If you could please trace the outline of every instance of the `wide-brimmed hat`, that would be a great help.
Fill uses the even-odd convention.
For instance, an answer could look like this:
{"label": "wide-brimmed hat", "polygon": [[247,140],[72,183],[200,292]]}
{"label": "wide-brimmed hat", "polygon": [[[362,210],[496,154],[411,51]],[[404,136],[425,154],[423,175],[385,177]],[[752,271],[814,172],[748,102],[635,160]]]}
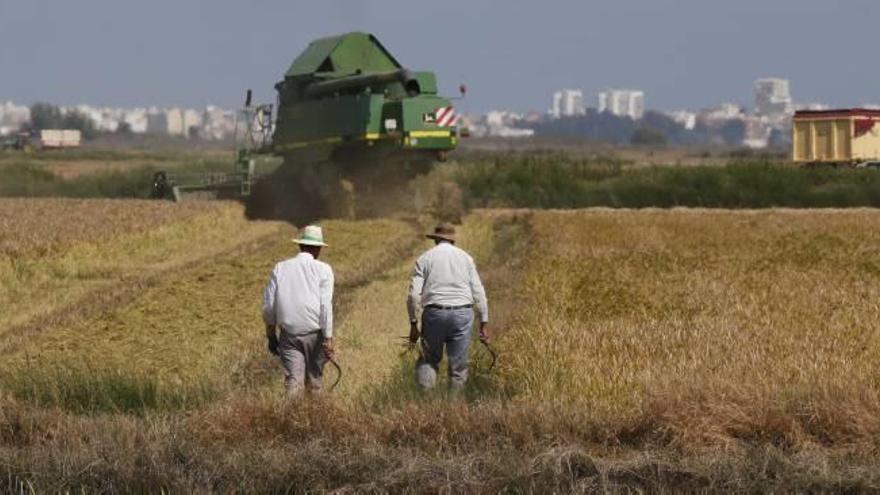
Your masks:
{"label": "wide-brimmed hat", "polygon": [[302,229],[300,237],[297,239],[293,239],[293,242],[302,245],[315,246],[319,246],[323,247],[328,245],[324,241],[322,230],[321,226],[309,225]]}
{"label": "wide-brimmed hat", "polygon": [[454,226],[448,223],[442,223],[436,226],[433,233],[426,234],[427,238],[438,240],[445,240],[454,243],[456,235]]}

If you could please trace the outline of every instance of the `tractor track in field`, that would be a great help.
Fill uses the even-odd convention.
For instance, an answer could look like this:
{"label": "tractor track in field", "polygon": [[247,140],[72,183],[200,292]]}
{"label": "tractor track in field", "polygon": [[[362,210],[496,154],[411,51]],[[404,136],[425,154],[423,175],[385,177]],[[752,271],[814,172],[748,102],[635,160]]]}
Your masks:
{"label": "tractor track in field", "polygon": [[171,276],[197,268],[218,259],[232,258],[245,253],[253,253],[261,249],[268,250],[272,245],[272,241],[277,239],[279,232],[270,232],[221,252],[185,262],[179,265],[144,276],[127,276],[102,288],[87,294],[73,303],[31,320],[26,323],[12,326],[2,331],[3,338],[0,342],[0,355],[14,353],[29,339],[40,337],[54,328],[69,325],[75,322],[83,321],[105,312],[108,308],[121,307],[135,300],[146,290],[158,285]]}

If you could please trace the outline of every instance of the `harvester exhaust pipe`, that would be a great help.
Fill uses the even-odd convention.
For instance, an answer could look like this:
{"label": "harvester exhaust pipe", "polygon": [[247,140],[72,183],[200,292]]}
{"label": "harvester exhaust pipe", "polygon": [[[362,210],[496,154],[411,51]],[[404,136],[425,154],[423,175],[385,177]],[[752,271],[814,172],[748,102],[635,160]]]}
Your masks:
{"label": "harvester exhaust pipe", "polygon": [[248,89],[246,93],[245,109],[251,107],[252,101],[252,90]]}

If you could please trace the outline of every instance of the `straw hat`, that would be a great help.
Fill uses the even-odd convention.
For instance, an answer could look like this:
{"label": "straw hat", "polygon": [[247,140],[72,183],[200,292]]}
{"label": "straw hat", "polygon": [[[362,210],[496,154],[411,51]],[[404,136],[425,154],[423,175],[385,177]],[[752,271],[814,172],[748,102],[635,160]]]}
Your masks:
{"label": "straw hat", "polygon": [[438,240],[445,240],[454,243],[456,235],[454,226],[448,223],[441,223],[435,227],[434,232],[426,235],[427,238]]}
{"label": "straw hat", "polygon": [[309,225],[302,229],[300,238],[292,240],[294,242],[301,245],[316,246],[327,246],[324,240],[321,226]]}

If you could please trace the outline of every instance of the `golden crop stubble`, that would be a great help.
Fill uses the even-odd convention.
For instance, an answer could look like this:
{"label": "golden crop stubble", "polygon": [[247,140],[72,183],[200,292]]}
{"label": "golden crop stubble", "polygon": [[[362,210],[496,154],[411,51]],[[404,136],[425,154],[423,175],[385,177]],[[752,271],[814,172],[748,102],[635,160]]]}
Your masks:
{"label": "golden crop stubble", "polygon": [[504,343],[508,358],[502,380],[523,396],[546,401],[583,403],[610,415],[639,415],[651,403],[695,391],[719,399],[735,392],[754,403],[771,400],[796,409],[832,391],[857,397],[866,387],[876,393],[880,351],[880,258],[877,254],[880,214],[872,210],[822,211],[750,211],[654,210],[632,211],[590,210],[586,211],[535,213],[534,227],[537,249],[530,265],[525,288],[533,309]]}
{"label": "golden crop stubble", "polygon": [[[154,382],[172,394],[208,389],[223,392],[235,385],[262,386],[266,377],[263,368],[272,361],[265,351],[263,327],[260,316],[261,294],[273,264],[295,254],[294,230],[288,227],[272,238],[233,254],[208,260],[184,271],[170,274],[161,283],[147,289],[134,301],[68,327],[52,330],[51,338],[32,343],[5,358],[5,365],[24,381],[35,372],[34,363],[52,363],[52,370],[73,376],[126,377]],[[329,245],[322,257],[334,266],[338,290],[356,286],[398,254],[393,244],[413,235],[410,227],[403,222],[376,220],[357,222],[329,221],[323,224]],[[51,380],[43,380],[51,387]]]}
{"label": "golden crop stubble", "polygon": [[267,233],[276,227],[266,222],[247,223],[240,203],[196,202],[182,204],[154,201],[34,199],[0,200],[3,227],[0,245],[0,304],[7,310],[0,315],[0,335],[7,327],[26,323],[36,316],[46,317],[79,301],[93,290],[112,290],[113,284],[130,284],[163,270],[223,251],[249,238]]}
{"label": "golden crop stubble", "polygon": [[98,243],[126,234],[143,231],[172,222],[185,220],[194,216],[222,208],[224,203],[194,202],[181,205],[163,201],[91,199],[41,198],[0,198],[0,255],[17,258],[24,257],[32,258],[56,252],[78,242]]}

